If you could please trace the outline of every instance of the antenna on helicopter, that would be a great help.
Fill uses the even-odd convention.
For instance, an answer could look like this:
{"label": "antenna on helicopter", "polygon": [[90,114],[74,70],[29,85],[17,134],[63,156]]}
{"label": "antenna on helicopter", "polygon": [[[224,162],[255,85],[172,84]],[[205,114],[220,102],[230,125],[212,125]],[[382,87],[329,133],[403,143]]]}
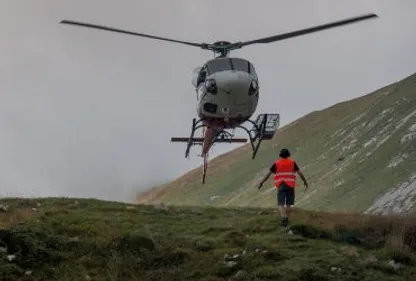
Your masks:
{"label": "antenna on helicopter", "polygon": [[248,45],[270,43],[308,34],[340,26],[354,23],[360,21],[378,17],[377,15],[372,13],[342,20],[304,29],[268,37],[247,41],[231,43],[227,41],[219,41],[211,44],[205,43],[198,43],[179,40],[151,35],[129,31],[105,26],[67,20],[63,20],[59,23],[63,24],[74,25],[97,29],[144,37],[159,40],[184,44],[195,47],[198,47],[205,50],[210,50],[214,52],[214,57],[216,53],[220,57],[227,57],[232,50],[239,49]]}

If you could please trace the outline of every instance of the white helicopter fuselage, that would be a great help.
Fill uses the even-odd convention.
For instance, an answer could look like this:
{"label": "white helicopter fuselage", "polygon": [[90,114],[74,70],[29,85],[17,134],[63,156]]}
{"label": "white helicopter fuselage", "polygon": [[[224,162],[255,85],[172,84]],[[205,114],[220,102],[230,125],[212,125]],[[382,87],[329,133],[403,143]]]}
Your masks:
{"label": "white helicopter fuselage", "polygon": [[223,57],[225,58],[216,58],[207,62],[204,66],[196,69],[193,74],[192,84],[195,86],[197,94],[197,111],[198,117],[202,119],[207,126],[220,129],[225,128],[232,128],[241,124],[248,120],[253,114],[257,107],[259,96],[258,78],[253,66],[249,61],[239,58]]}

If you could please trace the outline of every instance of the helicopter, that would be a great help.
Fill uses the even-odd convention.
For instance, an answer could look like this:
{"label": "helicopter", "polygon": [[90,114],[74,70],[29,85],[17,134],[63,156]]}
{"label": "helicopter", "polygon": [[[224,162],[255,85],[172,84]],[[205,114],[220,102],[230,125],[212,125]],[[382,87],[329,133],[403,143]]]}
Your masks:
{"label": "helicopter", "polygon": [[[202,145],[200,157],[203,157],[202,178],[202,184],[204,184],[208,167],[208,159],[209,151],[215,143],[246,143],[249,139],[252,150],[252,159],[254,159],[262,141],[272,139],[280,124],[280,115],[276,113],[263,113],[258,115],[255,121],[250,119],[256,110],[259,99],[259,80],[255,69],[252,63],[246,59],[230,56],[231,51],[255,44],[264,44],[284,40],[303,35],[378,17],[375,13],[371,13],[334,22],[254,40],[236,42],[220,41],[212,43],[198,43],[134,32],[106,26],[68,20],[62,20],[60,23],[121,33],[159,40],[183,44],[205,50],[211,50],[214,54],[214,58],[207,61],[201,66],[194,69],[191,82],[196,92],[196,110],[198,118],[193,118],[192,122],[191,133],[189,137],[172,137],[171,142],[186,142],[185,158],[189,158],[190,149],[194,145]],[[248,138],[234,138],[234,131],[237,127],[248,133]],[[194,137],[197,129],[202,129],[201,137]],[[250,122],[253,128],[249,129],[243,123]]]}

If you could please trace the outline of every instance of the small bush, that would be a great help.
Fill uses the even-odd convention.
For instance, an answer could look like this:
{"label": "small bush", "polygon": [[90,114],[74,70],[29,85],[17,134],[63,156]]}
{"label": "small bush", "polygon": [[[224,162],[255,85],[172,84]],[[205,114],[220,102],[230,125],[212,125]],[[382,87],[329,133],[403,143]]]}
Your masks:
{"label": "small bush", "polygon": [[141,249],[146,249],[150,251],[151,251],[155,249],[155,245],[152,239],[148,238],[143,235],[139,233],[128,233],[119,238],[118,245],[118,249],[120,252],[124,252],[139,253]]}
{"label": "small bush", "polygon": [[326,281],[330,280],[325,276],[321,274],[315,269],[311,269],[307,268],[309,269],[301,269],[297,276],[296,280],[301,281]]}
{"label": "small bush", "polygon": [[414,221],[415,225],[413,225],[404,231],[403,236],[403,241],[405,245],[409,247],[414,251],[416,252],[416,221],[415,223]]}
{"label": "small bush", "polygon": [[173,267],[178,266],[190,260],[191,255],[189,251],[182,249],[172,249],[168,248],[157,253],[152,259],[148,261],[147,265],[151,267],[152,268]]}
{"label": "small bush", "polygon": [[296,234],[300,235],[304,237],[314,239],[318,239],[331,238],[331,234],[327,231],[318,228],[311,225],[299,224],[295,224],[290,227],[290,231],[291,230]]}
{"label": "small bush", "polygon": [[334,229],[333,234],[333,240],[339,242],[345,242],[352,245],[359,246],[371,249],[375,248],[379,248],[383,246],[385,242],[384,237],[380,235],[376,235],[367,232],[363,229],[351,229],[344,226],[339,226]]}
{"label": "small bush", "polygon": [[0,280],[5,281],[14,281],[19,280],[19,279],[24,273],[24,271],[16,265],[14,264],[1,264],[0,262]]}
{"label": "small bush", "polygon": [[261,279],[262,280],[280,280],[282,276],[280,272],[279,268],[273,265],[263,265],[265,266],[261,266],[255,270],[255,273],[256,277]]}
{"label": "small bush", "polygon": [[277,262],[282,260],[285,259],[277,250],[267,250],[263,252],[262,251],[262,255],[264,259],[268,262]]}
{"label": "small bush", "polygon": [[199,251],[204,252],[208,252],[214,249],[214,243],[210,241],[206,240],[203,240],[195,242],[195,248]]}
{"label": "small bush", "polygon": [[229,231],[231,232],[227,232],[225,236],[225,242],[226,242],[232,246],[241,247],[241,246],[245,246],[247,242],[247,238],[246,238],[245,234],[242,233],[237,231]]}
{"label": "small bush", "polygon": [[216,271],[216,275],[220,277],[229,277],[234,274],[239,270],[241,269],[241,264],[239,263],[234,264],[236,265],[230,266],[226,264],[221,264],[217,266]]}
{"label": "small bush", "polygon": [[410,253],[405,251],[401,251],[396,249],[391,249],[393,250],[388,250],[386,254],[388,258],[393,260],[396,262],[406,265],[414,265],[415,263],[414,256]]}

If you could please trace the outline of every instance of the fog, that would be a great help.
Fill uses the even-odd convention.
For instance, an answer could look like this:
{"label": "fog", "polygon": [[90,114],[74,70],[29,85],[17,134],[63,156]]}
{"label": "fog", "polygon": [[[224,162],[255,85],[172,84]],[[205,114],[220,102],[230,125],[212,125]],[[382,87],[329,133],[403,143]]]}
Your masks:
{"label": "fog", "polygon": [[[183,45],[120,34],[58,24],[62,18],[111,26],[139,32],[197,42],[234,41],[254,39],[372,12],[377,13],[380,18],[276,43],[249,46],[231,54],[251,60],[260,78],[260,100],[256,115],[264,111],[281,113],[282,126],[314,110],[322,109],[335,103],[359,96],[402,78],[416,71],[415,0],[391,1],[386,0],[324,1],[254,1],[238,0],[218,1],[182,0],[134,1],[82,0],[64,1],[40,0],[34,1],[12,0],[0,0],[0,196],[42,197],[47,196],[91,197],[109,200],[132,201],[138,191],[175,178],[202,163],[197,156],[199,147],[194,147],[189,160],[184,158],[185,144],[170,143],[170,136],[189,136],[192,118],[196,117],[195,106],[196,96],[191,84],[191,71],[213,56],[211,52]],[[228,144],[214,146],[212,157],[236,147]]]}

